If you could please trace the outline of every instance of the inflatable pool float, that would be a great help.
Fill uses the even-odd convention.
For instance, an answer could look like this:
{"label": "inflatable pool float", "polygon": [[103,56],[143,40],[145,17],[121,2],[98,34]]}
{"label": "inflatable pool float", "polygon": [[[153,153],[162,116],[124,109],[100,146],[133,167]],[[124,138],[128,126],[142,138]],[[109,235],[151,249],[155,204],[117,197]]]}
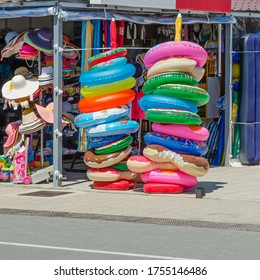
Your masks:
{"label": "inflatable pool float", "polygon": [[112,143],[125,137],[128,134],[117,134],[119,135],[114,135],[99,137],[89,137],[89,143],[92,148],[96,148],[104,146],[110,143]]}
{"label": "inflatable pool float", "polygon": [[121,161],[125,158],[131,153],[132,148],[133,147],[129,146],[125,149],[114,153],[103,155],[97,155],[93,153],[94,152],[90,150],[84,153],[84,161],[87,166],[94,168],[101,168],[108,167],[117,163]]}
{"label": "inflatable pool float", "polygon": [[136,177],[136,173],[134,173],[130,171],[119,171],[115,169],[111,168],[89,168],[87,171],[87,176],[90,180],[94,181],[105,182],[110,182],[120,180],[132,180]]}
{"label": "inflatable pool float", "polygon": [[83,98],[79,101],[78,106],[79,110],[84,113],[89,113],[112,108],[119,106],[125,105],[133,101],[133,100],[135,96],[135,92],[134,91],[130,89],[120,93],[115,93],[110,95],[104,96],[100,96],[89,98]]}
{"label": "inflatable pool float", "polygon": [[154,95],[158,95],[167,96],[189,100],[193,102],[198,106],[202,106],[208,103],[210,97],[207,91],[199,87],[186,85],[178,84],[167,84],[159,86],[153,92]]}
{"label": "inflatable pool float", "polygon": [[156,169],[158,170],[154,170],[147,172],[141,174],[142,181],[145,183],[156,183],[173,184],[182,185],[184,188],[184,190],[192,188],[198,183],[197,178],[194,176],[189,175],[183,172],[178,170],[179,171],[162,170]]}
{"label": "inflatable pool float", "polygon": [[143,192],[146,193],[183,193],[184,189],[185,188],[181,185],[173,184],[153,183],[147,183],[143,185]]}
{"label": "inflatable pool float", "polygon": [[134,133],[138,130],[139,126],[139,124],[135,121],[130,120],[126,120],[124,121],[117,121],[99,125],[92,127],[86,129],[86,132],[89,137],[98,137],[114,135],[121,134],[127,134]]}
{"label": "inflatable pool float", "polygon": [[143,96],[139,101],[140,108],[144,111],[147,111],[148,109],[157,108],[163,108],[170,109],[183,110],[190,111],[196,113],[197,113],[198,110],[196,105],[192,102],[185,100],[172,97],[156,95],[146,95],[148,96]]}
{"label": "inflatable pool float", "polygon": [[152,145],[150,144],[160,145],[168,149],[177,153],[198,156],[202,156],[206,154],[208,150],[208,147],[205,142],[195,141],[177,137],[151,132],[145,135],[144,138],[146,145]]}
{"label": "inflatable pool float", "polygon": [[198,86],[198,82],[190,75],[186,73],[180,72],[167,72],[169,73],[165,73],[154,76],[147,80],[144,84],[142,90],[145,94],[152,94],[155,89],[162,85],[169,84],[181,84],[194,86]]}
{"label": "inflatable pool float", "polygon": [[154,162],[150,160],[144,156],[131,156],[127,161],[127,166],[130,171],[137,173],[142,173],[157,169],[170,170],[178,170],[178,168],[173,164],[169,162],[171,161],[166,162],[162,162],[158,163],[159,162]]}
{"label": "inflatable pool float", "polygon": [[192,112],[188,111],[181,110],[167,109],[163,109],[156,108],[152,109],[148,109],[145,113],[146,119],[152,122],[167,123],[173,124],[171,123],[178,124],[195,125],[199,125],[201,124],[201,120],[200,116]]}
{"label": "inflatable pool float", "polygon": [[197,64],[195,60],[190,59],[182,57],[175,57],[166,59],[157,62],[150,68],[148,70],[147,74],[147,78],[150,78],[156,75],[168,72],[182,72],[190,74]]}
{"label": "inflatable pool float", "polygon": [[124,80],[134,75],[134,74],[136,70],[135,68],[132,64],[128,63],[126,64],[121,66],[115,67],[109,70],[103,71],[89,71],[85,72],[80,75],[80,83],[84,86],[95,86],[105,84],[107,84],[120,81],[120,80]]}
{"label": "inflatable pool float", "polygon": [[186,41],[168,41],[170,42],[165,42],[157,45],[152,48],[148,51],[144,57],[144,62],[147,68],[149,68],[153,66],[156,62],[160,60],[165,59],[172,57],[183,57],[192,59],[196,61],[197,65],[197,66],[202,67],[205,65],[208,55],[204,48],[197,44],[192,42]]}
{"label": "inflatable pool float", "polygon": [[88,87],[86,86],[82,86],[80,92],[83,97],[91,98],[96,97],[100,97],[116,93],[124,92],[126,90],[130,89],[135,86],[136,82],[135,78],[131,77],[126,79],[108,84],[93,86]]}
{"label": "inflatable pool float", "polygon": [[84,128],[90,127],[96,125],[115,121],[125,116],[129,113],[129,107],[127,106],[119,106],[119,107],[103,110],[91,113],[84,113],[76,116],[74,120],[74,123],[77,127]]}
{"label": "inflatable pool float", "polygon": [[104,52],[91,57],[88,61],[88,65],[91,67],[97,64],[111,60],[119,57],[123,57],[126,56],[127,52],[128,51],[124,48],[120,48],[122,47],[118,48],[117,48]]}
{"label": "inflatable pool float", "polygon": [[196,141],[205,141],[207,140],[209,136],[209,132],[207,128],[200,126],[194,126],[178,124],[170,124],[154,123],[153,122],[152,127],[153,132],[163,134],[184,138]]}
{"label": "inflatable pool float", "polygon": [[117,180],[119,181],[109,182],[96,182],[98,181],[93,182],[93,189],[106,190],[127,190],[132,189],[136,187],[136,183],[133,181],[121,180]]}
{"label": "inflatable pool float", "polygon": [[145,147],[143,153],[145,157],[152,161],[159,163],[166,163],[170,162],[174,164],[177,168],[184,172],[193,176],[203,176],[207,173],[209,169],[209,165],[208,161],[204,157],[200,157],[189,155],[177,154],[162,146],[158,145],[150,145]]}
{"label": "inflatable pool float", "polygon": [[127,64],[127,58],[125,57],[119,57],[114,59],[113,59],[103,62],[97,64],[91,67],[90,67],[89,71],[103,71],[110,70],[117,67],[122,66],[126,64]]}
{"label": "inflatable pool float", "polygon": [[127,171],[129,170],[127,166],[127,161],[125,161],[125,158],[123,161],[119,162],[118,163],[111,166],[111,168],[113,168],[119,171]]}
{"label": "inflatable pool float", "polygon": [[132,143],[133,139],[134,138],[130,135],[121,139],[106,145],[95,149],[95,154],[107,154],[115,152],[123,149],[127,147]]}

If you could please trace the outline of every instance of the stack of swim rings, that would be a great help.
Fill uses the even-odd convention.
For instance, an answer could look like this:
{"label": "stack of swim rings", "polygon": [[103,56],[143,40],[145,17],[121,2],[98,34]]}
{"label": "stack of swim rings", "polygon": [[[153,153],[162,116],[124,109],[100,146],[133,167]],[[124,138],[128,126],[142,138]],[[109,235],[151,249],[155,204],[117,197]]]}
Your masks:
{"label": "stack of swim rings", "polygon": [[147,80],[143,87],[143,91],[145,95],[139,102],[141,109],[145,111],[146,118],[152,122],[152,132],[147,133],[144,137],[144,141],[147,146],[143,149],[143,156],[135,156],[130,158],[127,163],[129,170],[141,173],[141,177],[144,183],[144,192],[151,193],[180,193],[186,190],[194,187],[197,183],[197,176],[202,176],[206,174],[209,168],[207,160],[202,156],[206,154],[208,148],[204,141],[208,138],[209,134],[207,129],[200,126],[201,122],[201,117],[197,114],[199,106],[205,105],[209,100],[208,92],[198,87],[198,83],[204,75],[204,71],[203,67],[207,58],[207,53],[202,47],[195,43],[182,41],[172,41],[157,45],[148,51],[144,58],[144,63],[148,69]]}
{"label": "stack of swim rings", "polygon": [[84,155],[84,162],[88,166],[87,175],[90,180],[94,181],[93,188],[98,189],[107,189],[126,190],[134,187],[134,179],[137,174],[128,170],[126,163],[128,157],[138,153],[131,145],[133,138],[130,134],[136,132],[139,127],[138,123],[129,119],[129,105],[135,97],[135,92],[131,89],[135,84],[135,79],[132,77],[135,73],[135,67],[127,62],[126,56],[127,52],[125,48],[117,48],[91,57],[88,61],[90,70],[81,74],[80,78],[82,99],[79,101],[78,107],[82,113],[75,118],[75,124],[80,128],[85,128],[88,139],[89,148]]}

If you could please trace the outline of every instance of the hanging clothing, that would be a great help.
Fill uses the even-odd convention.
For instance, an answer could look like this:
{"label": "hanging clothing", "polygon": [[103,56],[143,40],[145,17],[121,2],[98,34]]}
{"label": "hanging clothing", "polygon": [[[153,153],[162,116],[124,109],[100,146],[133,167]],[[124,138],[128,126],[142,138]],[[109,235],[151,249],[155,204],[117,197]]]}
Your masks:
{"label": "hanging clothing", "polygon": [[117,41],[118,47],[123,47],[124,43],[124,37],[125,29],[125,25],[124,21],[118,21],[116,22],[117,26]]}

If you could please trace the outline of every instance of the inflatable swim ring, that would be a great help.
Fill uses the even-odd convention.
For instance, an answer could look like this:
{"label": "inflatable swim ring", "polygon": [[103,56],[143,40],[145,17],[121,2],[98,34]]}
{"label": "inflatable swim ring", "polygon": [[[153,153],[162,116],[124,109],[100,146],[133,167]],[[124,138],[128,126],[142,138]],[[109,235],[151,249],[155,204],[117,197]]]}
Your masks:
{"label": "inflatable swim ring", "polygon": [[193,156],[189,155],[177,154],[160,145],[150,145],[146,147],[145,147],[143,152],[146,157],[151,160],[155,162],[162,163],[170,162],[174,164],[177,168],[186,173],[195,176],[203,176],[208,172],[209,168],[209,164],[207,160],[205,158],[201,157]]}
{"label": "inflatable swim ring", "polygon": [[124,91],[133,88],[136,83],[136,82],[135,78],[131,77],[126,79],[108,84],[103,85],[91,86],[92,87],[82,86],[80,92],[83,97],[91,98],[101,96],[111,95],[109,94],[124,92]]}
{"label": "inflatable swim ring", "polygon": [[133,137],[130,135],[114,142],[101,147],[95,149],[95,154],[107,154],[115,152],[125,148],[131,144],[133,140]]}
{"label": "inflatable swim ring", "polygon": [[208,147],[205,142],[195,141],[177,137],[150,132],[144,136],[144,140],[147,146],[148,145],[152,144],[161,145],[166,148],[177,153],[198,156],[202,156],[206,154],[208,150]]}
{"label": "inflatable swim ring", "polygon": [[93,184],[93,188],[95,189],[104,190],[127,190],[132,189],[136,187],[136,183],[133,181],[121,180],[117,180],[119,181],[109,182],[99,182],[95,181]]}
{"label": "inflatable swim ring", "polygon": [[169,162],[171,161],[159,163],[151,161],[144,156],[131,156],[127,161],[127,166],[130,171],[137,173],[142,173],[157,169],[170,170],[178,170],[178,168],[173,164]]}
{"label": "inflatable swim ring", "polygon": [[119,135],[114,135],[99,137],[89,137],[89,143],[92,148],[96,148],[101,147],[116,141],[121,139],[128,135],[126,134],[117,134]]}
{"label": "inflatable swim ring", "polygon": [[124,80],[134,75],[134,74],[136,70],[135,68],[132,64],[128,63],[126,64],[121,66],[115,67],[109,70],[103,71],[89,71],[85,72],[80,75],[80,83],[84,86],[95,86],[105,84],[107,84],[120,81],[120,80]]}
{"label": "inflatable swim ring", "polygon": [[200,126],[193,126],[177,124],[166,124],[154,123],[153,122],[152,127],[153,132],[158,133],[170,135],[188,139],[196,141],[205,141],[207,140],[209,136],[209,132],[207,128]]}
{"label": "inflatable swim ring", "polygon": [[198,82],[190,75],[186,73],[180,72],[167,72],[169,73],[165,73],[154,76],[146,81],[143,86],[142,90],[146,95],[148,94],[152,94],[155,89],[162,85],[169,84],[181,84],[194,86],[198,86]]}
{"label": "inflatable swim ring", "polygon": [[207,91],[201,88],[193,86],[177,84],[166,84],[158,87],[153,91],[153,94],[158,95],[167,96],[189,100],[193,102],[198,106],[202,106],[209,102],[210,97]]}
{"label": "inflatable swim ring", "polygon": [[104,182],[108,182],[120,180],[132,180],[136,177],[136,173],[134,173],[130,171],[119,171],[115,169],[111,168],[89,168],[87,171],[87,176],[90,180],[95,181]]}
{"label": "inflatable swim ring", "polygon": [[163,43],[162,43],[155,46],[148,51],[144,57],[144,62],[147,68],[149,68],[153,65],[158,61],[164,59],[166,59],[172,57],[184,57],[192,59],[196,61],[197,62],[197,66],[202,67],[205,65],[207,58],[207,53],[204,48],[197,44],[192,42],[186,41],[171,41]]}
{"label": "inflatable swim ring", "polygon": [[91,113],[84,113],[76,116],[74,120],[74,124],[78,127],[85,128],[104,123],[115,121],[125,116],[129,113],[129,107],[127,106],[120,106],[118,107],[109,109],[95,112]]}
{"label": "inflatable swim ring", "polygon": [[173,124],[171,123],[179,124],[196,125],[200,125],[201,123],[201,118],[196,114],[192,112],[179,110],[169,109],[159,109],[156,108],[152,109],[148,109],[145,113],[146,118],[151,122],[168,123]]}
{"label": "inflatable swim ring", "polygon": [[171,72],[178,72],[191,73],[194,68],[197,64],[195,60],[189,59],[182,57],[173,57],[175,58],[170,58],[158,61],[152,67],[148,69],[147,76],[147,78],[151,78],[151,77],[162,73]]}
{"label": "inflatable swim ring", "polygon": [[127,166],[127,160],[126,162],[124,158],[124,161],[122,161],[116,164],[111,166],[111,168],[113,168],[119,171],[127,171],[129,170]]}
{"label": "inflatable swim ring", "polygon": [[198,183],[197,178],[194,176],[189,175],[183,172],[178,170],[179,171],[162,170],[156,169],[158,170],[154,170],[147,172],[141,174],[141,177],[144,183],[157,183],[176,184],[184,186],[184,190],[192,188]]}
{"label": "inflatable swim ring", "polygon": [[108,61],[115,58],[126,56],[127,52],[128,51],[124,48],[116,48],[102,53],[100,53],[96,55],[91,57],[88,61],[88,65],[92,67],[93,66],[100,63]]}
{"label": "inflatable swim ring", "polygon": [[99,63],[95,65],[90,68],[90,71],[104,71],[112,69],[112,68],[124,65],[127,63],[127,58],[125,57],[120,57],[113,59],[103,62]]}
{"label": "inflatable swim ring", "polygon": [[101,168],[108,167],[121,161],[125,158],[131,153],[132,148],[133,147],[129,146],[125,149],[114,153],[103,155],[97,155],[95,154],[90,150],[84,153],[84,161],[87,166],[94,168]]}
{"label": "inflatable swim ring", "polygon": [[196,66],[191,73],[190,73],[195,80],[199,82],[203,77],[205,73],[205,69],[201,67]]}
{"label": "inflatable swim ring", "polygon": [[86,132],[89,137],[99,137],[112,135],[123,134],[135,133],[138,129],[139,128],[139,124],[135,121],[129,120],[125,120],[127,121],[117,121],[99,125],[92,127],[86,129]]}
{"label": "inflatable swim ring", "polygon": [[147,183],[143,185],[143,192],[146,193],[183,193],[184,189],[183,186],[175,184],[171,184],[155,183]]}
{"label": "inflatable swim ring", "polygon": [[109,109],[115,107],[124,105],[129,103],[132,102],[135,96],[135,92],[132,90],[127,90],[121,93],[117,93],[105,96],[88,98],[83,98],[79,101],[78,106],[79,110],[84,113],[88,113]]}
{"label": "inflatable swim ring", "polygon": [[197,106],[193,103],[189,101],[181,99],[166,96],[154,95],[146,95],[148,96],[143,96],[139,101],[140,108],[144,111],[147,111],[148,109],[157,108],[163,108],[170,109],[183,110],[190,111],[196,113],[198,112]]}

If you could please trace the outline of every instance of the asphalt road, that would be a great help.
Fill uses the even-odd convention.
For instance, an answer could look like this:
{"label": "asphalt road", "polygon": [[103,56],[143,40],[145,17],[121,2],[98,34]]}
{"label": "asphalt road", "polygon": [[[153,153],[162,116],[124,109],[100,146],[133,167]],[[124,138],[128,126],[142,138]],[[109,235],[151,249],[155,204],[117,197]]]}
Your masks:
{"label": "asphalt road", "polygon": [[233,260],[260,260],[260,232],[239,231],[228,229],[217,229],[167,225],[160,225],[124,222],[108,221],[54,217],[7,215],[0,215],[0,260],[112,260],[116,259],[121,260],[127,259],[132,260],[174,259]]}

